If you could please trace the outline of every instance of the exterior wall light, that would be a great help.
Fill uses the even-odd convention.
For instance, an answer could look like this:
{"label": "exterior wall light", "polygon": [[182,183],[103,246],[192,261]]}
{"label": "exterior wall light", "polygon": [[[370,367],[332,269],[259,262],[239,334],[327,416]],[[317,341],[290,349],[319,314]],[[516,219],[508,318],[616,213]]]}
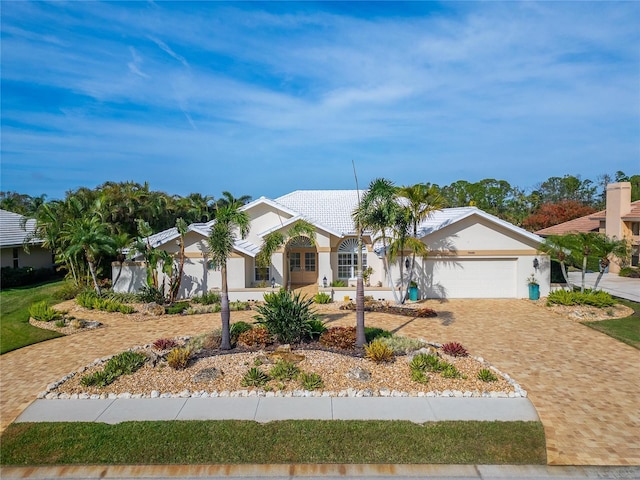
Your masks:
{"label": "exterior wall light", "polygon": [[328,281],[326,276],[325,275],[322,281],[323,283],[323,287],[326,288],[327,288],[328,284]]}
{"label": "exterior wall light", "polygon": [[539,260],[536,258],[534,258],[533,263],[534,270],[537,270],[539,267]]}

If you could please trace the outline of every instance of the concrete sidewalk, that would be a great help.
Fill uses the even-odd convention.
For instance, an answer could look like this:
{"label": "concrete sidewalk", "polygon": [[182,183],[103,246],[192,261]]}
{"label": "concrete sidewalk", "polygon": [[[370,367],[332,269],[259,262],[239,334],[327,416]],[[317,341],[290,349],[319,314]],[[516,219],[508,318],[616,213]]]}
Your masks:
{"label": "concrete sidewalk", "polygon": [[607,480],[636,479],[640,477],[640,467],[593,467],[571,466],[515,465],[443,465],[335,464],[273,464],[269,465],[239,464],[224,464],[220,465],[122,465],[19,467],[8,467],[0,468],[0,477],[4,479],[116,479],[125,480],[141,478],[160,480],[191,479],[254,479],[267,478],[273,480],[308,479],[341,479],[345,478],[387,480],[427,478],[466,480],[502,480],[506,479],[535,480],[549,479],[560,480],[594,479]]}
{"label": "concrete sidewalk", "polygon": [[36,400],[17,418],[16,422],[101,422],[113,424],[126,421],[179,420],[247,420],[261,422],[310,419],[321,420],[404,420],[419,423],[453,420],[506,421],[538,421],[539,417],[531,402],[526,398],[470,398],[448,397],[310,397],[219,397],[215,398],[163,398],[84,400]]}

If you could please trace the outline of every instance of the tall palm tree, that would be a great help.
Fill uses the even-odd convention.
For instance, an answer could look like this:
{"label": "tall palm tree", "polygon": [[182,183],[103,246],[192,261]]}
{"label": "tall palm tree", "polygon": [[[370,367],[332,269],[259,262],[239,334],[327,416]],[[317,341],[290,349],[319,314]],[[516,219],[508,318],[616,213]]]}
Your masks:
{"label": "tall palm tree", "polygon": [[252,197],[248,195],[243,195],[239,197],[234,197],[231,193],[227,191],[222,191],[222,197],[216,202],[217,206],[226,206],[233,205],[239,208],[240,207],[251,201]]}
{"label": "tall palm tree", "polygon": [[400,301],[391,276],[389,261],[389,247],[392,240],[391,229],[397,222],[400,210],[397,200],[397,188],[392,181],[383,178],[379,178],[372,181],[362,198],[360,204],[353,213],[353,218],[362,229],[378,236],[373,239],[374,243],[378,242],[382,243],[384,272],[395,299],[399,303]]}
{"label": "tall palm tree", "polygon": [[[269,233],[265,236],[260,250],[256,257],[256,263],[262,267],[268,267],[271,263],[271,257],[276,251],[283,247],[286,249],[290,241],[301,237],[305,237],[309,239],[312,245],[315,245],[315,241],[316,235],[314,226],[305,220],[299,220],[285,233],[277,231]],[[290,270],[287,281],[290,286],[291,273]]]}
{"label": "tall palm tree", "polygon": [[[399,197],[404,200],[403,204],[404,217],[407,218],[410,225],[412,236],[408,238],[403,242],[405,247],[412,251],[411,258],[410,271],[408,276],[407,285],[411,285],[415,271],[415,262],[416,256],[422,256],[429,252],[426,247],[418,238],[418,228],[420,224],[436,211],[442,209],[444,205],[444,201],[437,187],[422,183],[409,186],[404,186],[399,188],[397,192]],[[401,265],[405,259],[401,258]]]}
{"label": "tall palm tree", "polygon": [[566,264],[573,261],[572,239],[567,235],[550,235],[544,239],[544,243],[540,247],[541,251],[550,255],[551,259],[556,261],[560,264],[563,277],[567,285],[571,290],[572,286],[567,275],[567,268]]}
{"label": "tall palm tree", "polygon": [[221,349],[230,349],[230,316],[227,278],[227,262],[233,251],[237,235],[244,239],[249,234],[250,221],[247,213],[240,210],[237,205],[226,205],[217,208],[214,220],[207,242],[211,259],[215,267],[221,269],[221,310],[222,334]]}
{"label": "tall palm tree", "polygon": [[65,224],[61,233],[61,237],[68,245],[64,253],[70,257],[82,253],[86,259],[96,292],[99,296],[101,294],[100,287],[97,280],[96,267],[99,257],[103,254],[113,255],[115,252],[115,243],[111,236],[107,227],[95,215],[88,215],[83,217],[74,219]]}

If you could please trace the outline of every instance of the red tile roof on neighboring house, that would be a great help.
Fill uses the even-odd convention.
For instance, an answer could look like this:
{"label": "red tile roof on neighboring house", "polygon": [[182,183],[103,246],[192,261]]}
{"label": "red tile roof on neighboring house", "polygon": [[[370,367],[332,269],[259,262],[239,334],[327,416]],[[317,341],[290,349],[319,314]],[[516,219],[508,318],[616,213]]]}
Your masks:
{"label": "red tile roof on neighboring house", "polygon": [[[598,231],[600,226],[600,219],[599,214],[605,212],[603,211],[575,219],[534,232],[539,236],[557,235],[561,235],[572,232],[587,232]],[[600,218],[604,219],[604,215]]]}
{"label": "red tile roof on neighboring house", "polygon": [[[605,220],[606,216],[606,210],[602,210],[591,214],[534,232],[540,236],[559,235],[572,232],[584,232],[599,231],[600,221]],[[631,211],[622,217],[623,220],[640,220],[640,200],[631,203]]]}

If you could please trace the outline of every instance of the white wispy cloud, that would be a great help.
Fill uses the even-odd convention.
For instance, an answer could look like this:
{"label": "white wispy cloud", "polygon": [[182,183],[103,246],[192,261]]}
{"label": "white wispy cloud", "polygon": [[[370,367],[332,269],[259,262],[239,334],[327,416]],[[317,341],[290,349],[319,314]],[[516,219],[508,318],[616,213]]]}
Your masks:
{"label": "white wispy cloud", "polygon": [[189,68],[189,65],[186,59],[182,56],[174,52],[166,43],[159,39],[152,36],[147,37],[164,51],[172,57],[182,63],[185,67]]}
{"label": "white wispy cloud", "polygon": [[129,70],[133,73],[143,78],[149,78],[149,75],[143,73],[140,69],[140,65],[142,62],[142,58],[137,54],[136,50],[132,47],[130,47],[131,57],[132,55],[132,61],[127,63]]}

